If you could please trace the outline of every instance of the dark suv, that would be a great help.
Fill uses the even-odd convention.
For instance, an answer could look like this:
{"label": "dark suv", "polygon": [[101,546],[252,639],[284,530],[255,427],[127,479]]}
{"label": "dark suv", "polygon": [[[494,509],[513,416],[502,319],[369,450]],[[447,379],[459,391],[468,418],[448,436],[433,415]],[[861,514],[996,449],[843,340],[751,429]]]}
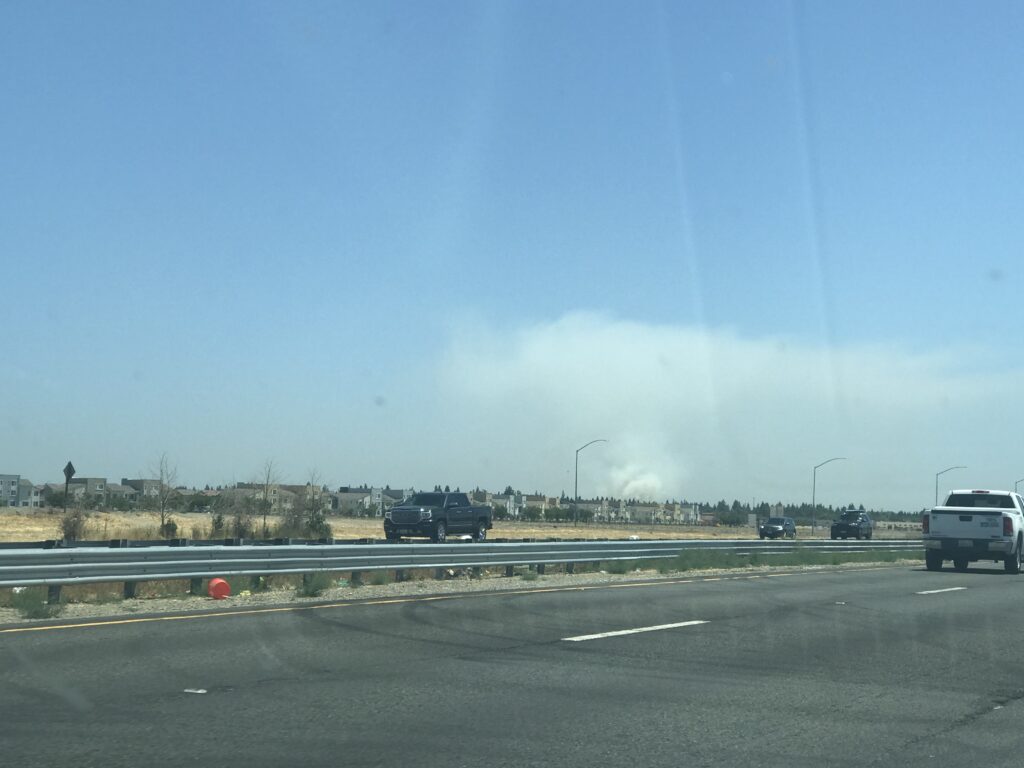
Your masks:
{"label": "dark suv", "polygon": [[852,537],[858,539],[871,539],[873,534],[873,522],[866,513],[851,509],[842,512],[837,520],[831,524],[830,538],[834,540],[838,538],[845,539]]}
{"label": "dark suv", "polygon": [[785,537],[796,539],[796,529],[794,519],[787,517],[774,517],[768,519],[759,526],[759,538],[762,539],[768,538],[772,539]]}

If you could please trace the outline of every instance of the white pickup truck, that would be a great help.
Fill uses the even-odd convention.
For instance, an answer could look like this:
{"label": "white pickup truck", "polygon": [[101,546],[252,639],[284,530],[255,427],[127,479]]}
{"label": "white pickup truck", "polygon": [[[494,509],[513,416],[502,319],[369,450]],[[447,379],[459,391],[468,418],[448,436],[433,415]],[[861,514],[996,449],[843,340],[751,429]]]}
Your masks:
{"label": "white pickup truck", "polygon": [[966,570],[969,562],[983,560],[1002,562],[1007,573],[1016,574],[1022,571],[1022,550],[1024,546],[1024,499],[1015,492],[992,490],[953,490],[942,505],[923,514],[922,526],[927,570],[941,570],[944,560],[951,560],[958,571]]}

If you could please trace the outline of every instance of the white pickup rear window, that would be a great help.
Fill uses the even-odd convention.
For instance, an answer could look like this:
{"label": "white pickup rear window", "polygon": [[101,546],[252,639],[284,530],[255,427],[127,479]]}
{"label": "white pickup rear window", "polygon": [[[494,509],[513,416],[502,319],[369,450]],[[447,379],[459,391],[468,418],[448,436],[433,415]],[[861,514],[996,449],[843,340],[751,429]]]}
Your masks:
{"label": "white pickup rear window", "polygon": [[1012,499],[1009,495],[985,494],[975,494],[951,494],[947,500],[945,506],[956,507],[981,507],[1014,509],[1014,504]]}

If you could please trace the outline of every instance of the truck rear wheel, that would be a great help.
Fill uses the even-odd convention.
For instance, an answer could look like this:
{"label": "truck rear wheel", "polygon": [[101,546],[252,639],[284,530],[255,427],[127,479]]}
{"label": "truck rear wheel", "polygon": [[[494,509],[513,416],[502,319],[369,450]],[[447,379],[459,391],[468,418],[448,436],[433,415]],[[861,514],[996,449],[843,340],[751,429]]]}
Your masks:
{"label": "truck rear wheel", "polygon": [[1021,542],[1018,538],[1014,551],[1007,554],[1004,560],[1004,569],[1007,574],[1019,574],[1021,571],[1022,561]]}
{"label": "truck rear wheel", "polygon": [[925,555],[926,567],[928,571],[938,571],[942,569],[943,559],[940,552],[926,551]]}

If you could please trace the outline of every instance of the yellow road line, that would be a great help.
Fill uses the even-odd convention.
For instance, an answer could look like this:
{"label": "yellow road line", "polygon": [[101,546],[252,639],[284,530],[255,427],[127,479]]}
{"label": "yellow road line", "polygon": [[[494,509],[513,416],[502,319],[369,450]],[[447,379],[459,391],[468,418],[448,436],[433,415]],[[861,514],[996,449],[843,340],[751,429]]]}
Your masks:
{"label": "yellow road line", "polygon": [[[0,635],[9,634],[90,628],[173,621],[179,621],[331,609],[371,605],[387,605],[509,595],[524,595],[623,588],[630,588],[751,579],[761,576],[738,576],[660,580],[588,585],[510,590],[500,590],[444,595],[433,595],[387,598],[359,601],[352,600],[312,605],[284,606],[178,614],[146,617],[109,619],[88,622],[48,625],[38,625],[0,629]],[[764,576],[790,576],[809,575],[835,572],[827,570],[773,574],[764,574]],[[882,570],[898,566],[882,566],[869,568],[839,569],[863,571]]]}

